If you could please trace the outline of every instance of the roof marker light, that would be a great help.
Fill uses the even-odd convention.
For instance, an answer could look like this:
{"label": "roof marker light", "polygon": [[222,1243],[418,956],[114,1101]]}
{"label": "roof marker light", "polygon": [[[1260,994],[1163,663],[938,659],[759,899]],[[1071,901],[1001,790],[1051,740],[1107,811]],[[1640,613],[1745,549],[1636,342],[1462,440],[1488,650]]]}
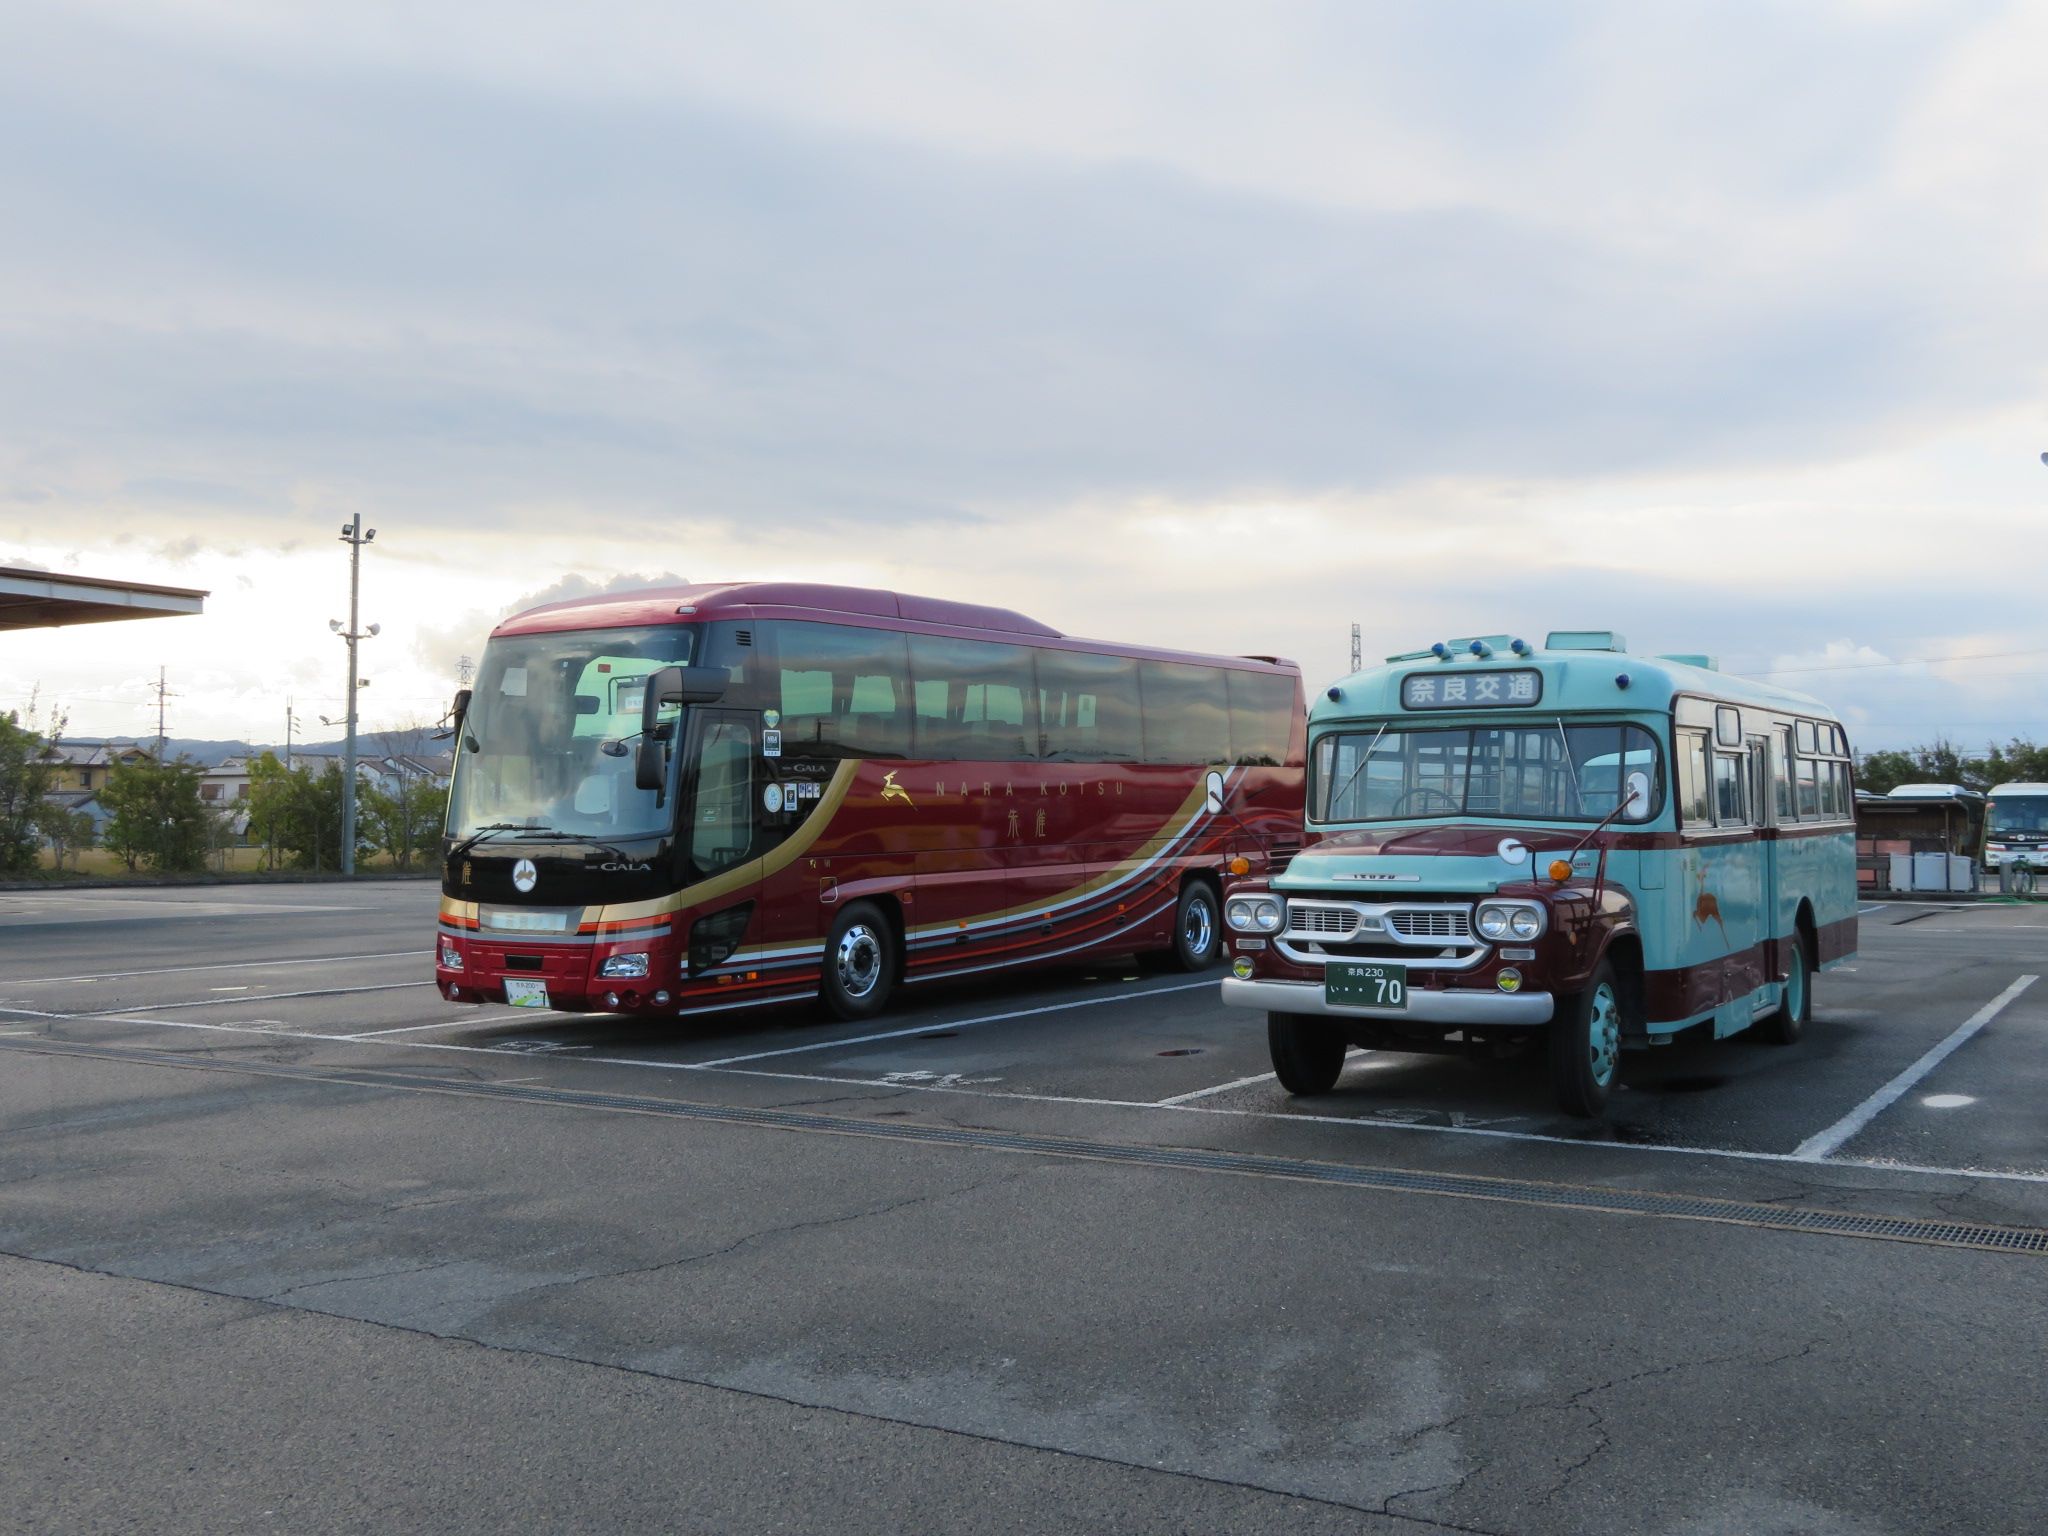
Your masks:
{"label": "roof marker light", "polygon": [[1333,702],[1341,701],[1342,697],[1342,689],[1335,685],[1331,685],[1326,692],[1326,696]]}
{"label": "roof marker light", "polygon": [[1430,648],[1430,653],[1441,659],[1448,659],[1451,654],[1450,648],[1445,642],[1436,642]]}
{"label": "roof marker light", "polygon": [[1482,640],[1474,640],[1469,644],[1469,649],[1472,655],[1483,659],[1491,656],[1492,652],[1490,647]]}
{"label": "roof marker light", "polygon": [[1616,675],[1615,684],[1618,689],[1626,691],[1630,686],[1632,681],[1630,674],[1623,672]]}
{"label": "roof marker light", "polygon": [[1532,649],[1526,640],[1517,638],[1511,641],[1510,648],[1513,654],[1520,657],[1529,655]]}

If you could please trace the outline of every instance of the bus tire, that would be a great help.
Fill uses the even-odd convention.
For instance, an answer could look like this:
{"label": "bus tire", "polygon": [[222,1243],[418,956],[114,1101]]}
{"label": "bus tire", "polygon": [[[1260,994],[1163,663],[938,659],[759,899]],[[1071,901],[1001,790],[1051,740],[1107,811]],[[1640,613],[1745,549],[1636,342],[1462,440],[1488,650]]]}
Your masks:
{"label": "bus tire", "polygon": [[832,1013],[842,1020],[857,1021],[874,1017],[886,1006],[897,972],[897,946],[894,927],[874,904],[860,901],[846,908],[834,923],[826,944],[822,972],[821,996]]}
{"label": "bus tire", "polygon": [[1291,1095],[1302,1096],[1329,1093],[1340,1077],[1348,1042],[1332,1023],[1313,1017],[1269,1011],[1267,1028],[1270,1056],[1280,1085]]}
{"label": "bus tire", "polygon": [[1757,1026],[1758,1039],[1773,1045],[1791,1045],[1799,1040],[1811,1015],[1813,966],[1807,938],[1803,929],[1795,931],[1784,995],[1779,1008],[1760,1021]]}
{"label": "bus tire", "polygon": [[1174,915],[1170,954],[1174,967],[1185,972],[1198,972],[1212,967],[1222,957],[1222,931],[1220,902],[1216,889],[1207,879],[1188,880],[1181,893]]}
{"label": "bus tire", "polygon": [[1585,990],[1562,998],[1549,1029],[1549,1060],[1554,1101],[1563,1112],[1581,1118],[1597,1118],[1604,1113],[1610,1093],[1618,1079],[1626,994],[1609,962],[1602,960]]}

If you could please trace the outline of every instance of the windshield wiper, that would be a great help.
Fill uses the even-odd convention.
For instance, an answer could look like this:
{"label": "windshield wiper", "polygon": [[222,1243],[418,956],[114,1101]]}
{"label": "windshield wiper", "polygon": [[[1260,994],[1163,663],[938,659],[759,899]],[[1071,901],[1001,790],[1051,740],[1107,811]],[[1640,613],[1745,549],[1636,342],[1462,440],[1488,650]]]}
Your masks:
{"label": "windshield wiper", "polygon": [[1389,722],[1384,722],[1360,758],[1358,765],[1347,778],[1341,788],[1324,802],[1325,820],[1330,819],[1330,814],[1369,764],[1372,751],[1387,731]]}
{"label": "windshield wiper", "polygon": [[525,825],[517,823],[495,823],[485,825],[449,852],[447,859],[451,864],[479,844],[507,831],[526,830]]}

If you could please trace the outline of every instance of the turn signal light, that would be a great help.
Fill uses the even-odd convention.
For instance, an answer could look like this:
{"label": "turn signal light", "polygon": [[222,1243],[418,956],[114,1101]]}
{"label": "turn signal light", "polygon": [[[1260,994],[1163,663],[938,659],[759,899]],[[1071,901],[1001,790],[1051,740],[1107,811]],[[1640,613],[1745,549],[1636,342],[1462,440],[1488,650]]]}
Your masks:
{"label": "turn signal light", "polygon": [[1243,876],[1249,874],[1251,868],[1250,861],[1242,855],[1232,856],[1226,867],[1232,876]]}
{"label": "turn signal light", "polygon": [[1548,872],[1551,879],[1556,882],[1561,884],[1569,881],[1573,874],[1573,866],[1568,860],[1561,859],[1553,861],[1550,865]]}

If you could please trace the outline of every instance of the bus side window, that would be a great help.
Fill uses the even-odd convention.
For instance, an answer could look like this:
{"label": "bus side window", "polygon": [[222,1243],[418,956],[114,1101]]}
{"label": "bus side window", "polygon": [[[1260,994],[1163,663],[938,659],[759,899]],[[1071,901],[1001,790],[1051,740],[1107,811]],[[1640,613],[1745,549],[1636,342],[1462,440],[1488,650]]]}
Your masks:
{"label": "bus side window", "polygon": [[1027,647],[913,634],[910,638],[910,670],[915,683],[914,756],[930,760],[1013,761],[1036,757],[1037,713],[1030,652]]}
{"label": "bus side window", "polygon": [[1229,761],[1229,719],[1226,674],[1220,669],[1189,664],[1147,661],[1139,663],[1144,722],[1145,760],[1153,764],[1194,765],[1220,764]]}
{"label": "bus side window", "polygon": [[1297,707],[1298,684],[1291,675],[1230,670],[1225,674],[1230,714],[1230,752],[1233,763],[1249,766],[1280,766],[1288,763],[1294,715]]}
{"label": "bus side window", "polygon": [[1141,762],[1145,758],[1137,663],[1132,658],[1038,647],[1034,652],[1041,723],[1041,756],[1054,761],[1085,762]]}
{"label": "bus side window", "polygon": [[690,859],[700,875],[709,876],[732,866],[747,857],[753,835],[752,732],[742,723],[718,720],[705,731],[700,752],[694,808],[690,830]]}
{"label": "bus side window", "polygon": [[1714,791],[1716,821],[1724,826],[1748,824],[1749,819],[1745,805],[1743,759],[1733,754],[1716,753],[1713,757]]}
{"label": "bus side window", "polygon": [[1818,819],[1822,816],[1820,778],[1821,764],[1811,757],[1801,756],[1796,759],[1794,771],[1797,815],[1800,820]]}
{"label": "bus side window", "polygon": [[910,748],[909,689],[903,636],[890,630],[781,621],[773,626],[778,681],[761,707],[779,709],[785,750],[793,754],[802,750],[850,756],[904,757]]}
{"label": "bus side window", "polygon": [[1792,733],[1789,726],[1781,726],[1774,731],[1774,749],[1772,755],[1773,792],[1777,820],[1782,824],[1796,819],[1792,788]]}
{"label": "bus side window", "polygon": [[1709,797],[1708,754],[1704,732],[1683,731],[1679,733],[1678,743],[1680,793],[1679,806],[1683,824],[1690,826],[1712,826],[1712,820]]}

